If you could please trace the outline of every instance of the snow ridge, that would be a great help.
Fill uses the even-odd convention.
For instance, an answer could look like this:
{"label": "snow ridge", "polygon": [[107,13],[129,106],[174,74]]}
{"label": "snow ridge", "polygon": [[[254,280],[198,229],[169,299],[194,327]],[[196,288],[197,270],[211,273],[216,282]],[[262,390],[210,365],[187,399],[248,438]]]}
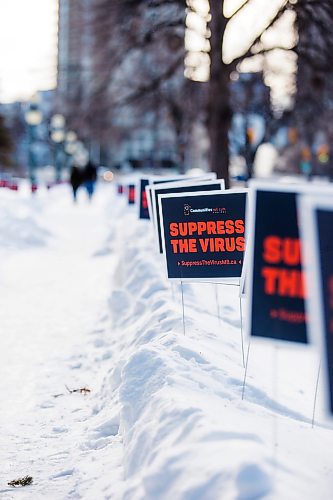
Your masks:
{"label": "snow ridge", "polygon": [[[259,498],[268,493],[272,486],[262,459],[265,454],[261,440],[255,432],[222,431],[219,414],[222,419],[226,403],[240,396],[241,376],[236,382],[228,378],[227,372],[212,365],[207,357],[200,352],[199,338],[206,332],[196,328],[191,317],[187,317],[186,334],[183,338],[179,299],[172,301],[172,293],[179,295],[179,290],[171,290],[170,284],[166,282],[161,265],[156,254],[153,239],[146,222],[133,220],[133,224],[125,226],[119,222],[115,236],[119,256],[113,281],[115,287],[109,300],[112,326],[116,364],[110,377],[112,389],[117,391],[121,408],[120,417],[120,431],[122,435],[125,453],[124,462],[124,499],[140,499],[172,498],[176,499]],[[231,345],[233,355],[239,356],[239,337]],[[218,388],[216,392],[211,390],[212,379]],[[191,294],[191,287],[187,285],[187,299]],[[128,246],[127,241],[135,242],[135,246]]]}

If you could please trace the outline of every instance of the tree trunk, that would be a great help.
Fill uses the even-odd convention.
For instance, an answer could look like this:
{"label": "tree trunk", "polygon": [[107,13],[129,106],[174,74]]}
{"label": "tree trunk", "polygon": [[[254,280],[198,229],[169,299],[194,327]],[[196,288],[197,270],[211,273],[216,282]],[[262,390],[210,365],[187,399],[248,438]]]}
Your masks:
{"label": "tree trunk", "polygon": [[224,63],[222,59],[222,45],[224,34],[228,21],[223,14],[223,1],[210,0],[210,6],[211,20],[210,25],[211,35],[210,42],[211,46],[210,57],[211,61],[208,102],[208,132],[210,140],[210,166],[212,171],[216,173],[219,178],[225,179],[226,187],[229,187],[229,137],[228,137],[232,116],[232,112],[230,102],[230,66]]}
{"label": "tree trunk", "polygon": [[[318,124],[315,122],[318,118],[317,100],[312,87],[312,81],[315,77],[316,71],[311,63],[310,63],[300,54],[297,62],[296,85],[297,90],[295,98],[295,112],[298,129],[298,135],[303,143],[311,147],[316,129]],[[304,11],[302,0],[296,6],[296,28],[298,35],[298,50],[302,53],[310,43],[311,28],[312,20],[309,16],[307,10]]]}

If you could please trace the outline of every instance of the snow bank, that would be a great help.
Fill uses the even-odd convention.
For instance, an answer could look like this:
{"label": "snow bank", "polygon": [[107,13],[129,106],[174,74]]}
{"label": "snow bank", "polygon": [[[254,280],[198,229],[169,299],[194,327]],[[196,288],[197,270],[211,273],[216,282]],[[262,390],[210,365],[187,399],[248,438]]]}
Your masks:
{"label": "snow bank", "polygon": [[[186,327],[188,334],[183,338],[179,304],[171,301],[171,290],[166,282],[159,258],[154,251],[154,242],[147,237],[147,225],[137,221],[135,231],[131,223],[118,241],[120,259],[115,278],[118,289],[114,290],[110,298],[111,315],[113,319],[113,334],[119,337],[119,360],[111,377],[118,390],[121,404],[121,431],[124,435],[126,488],[125,497],[152,499],[161,498],[208,499],[225,498],[257,498],[268,492],[272,486],[262,461],[265,454],[260,437],[255,433],[243,433],[229,425],[225,407],[227,402],[240,398],[241,379],[229,380],[227,373],[209,362],[209,357],[202,353],[203,344],[198,338],[199,331],[195,332],[189,322]],[[232,354],[239,358],[238,331],[230,331],[237,339],[231,346]],[[142,242],[141,249],[129,246],[128,241]],[[191,288],[187,285],[187,296],[191,295]]]}
{"label": "snow bank", "polygon": [[[119,413],[119,430],[124,446],[124,481],[119,499],[205,499],[309,498],[318,493],[318,485],[314,486],[311,475],[303,474],[308,470],[313,457],[307,452],[305,441],[320,454],[325,448],[325,435],[332,439],[332,433],[323,426],[311,431],[311,408],[317,358],[315,353],[301,348],[299,352],[281,349],[280,370],[294,380],[277,391],[274,365],[275,350],[268,344],[254,346],[244,402],[241,398],[244,373],[242,353],[238,291],[236,287],[208,284],[184,284],[185,316],[185,337],[183,333],[181,294],[180,286],[166,281],[163,260],[157,253],[150,222],[137,220],[136,209],[125,206],[124,199],[112,206],[112,215],[115,221],[112,236],[114,256],[117,260],[110,300],[113,364],[109,380],[114,405]],[[330,479],[321,484],[320,498],[329,498]],[[326,462],[324,458],[315,465],[317,475],[321,477]],[[290,360],[293,356],[299,371],[298,377]]]}
{"label": "snow bank", "polygon": [[48,231],[43,227],[39,221],[39,213],[42,205],[36,194],[35,199],[31,200],[27,194],[22,195],[16,192],[13,192],[6,189],[1,189],[0,192],[0,249],[25,249],[36,246],[41,246],[45,244],[49,235]]}
{"label": "snow bank", "polygon": [[[218,328],[216,315],[212,322],[211,311],[202,315],[208,329],[202,330],[191,317],[186,317],[186,334],[184,338],[180,304],[180,289],[166,282],[162,263],[156,252],[149,222],[136,220],[135,210],[124,224],[124,216],[120,219],[114,233],[114,252],[118,259],[110,303],[111,315],[113,319],[112,334],[117,354],[114,358],[116,363],[111,375],[111,388],[118,393],[120,409],[120,431],[123,436],[125,452],[124,468],[125,474],[124,498],[143,498],[148,499],[165,498],[204,499],[229,498],[258,498],[269,492],[272,487],[268,472],[269,457],[253,421],[245,433],[239,423],[245,419],[254,419],[244,408],[236,420],[229,403],[241,407],[240,400],[242,377],[239,330],[239,320],[230,309],[229,320],[236,325],[225,324]],[[230,377],[224,359],[216,356],[218,329],[229,337],[228,353],[223,356],[236,360],[238,378]],[[185,300],[193,301],[192,307],[200,313],[206,301],[195,301],[191,285],[186,285]],[[129,209],[121,205],[120,212]]]}

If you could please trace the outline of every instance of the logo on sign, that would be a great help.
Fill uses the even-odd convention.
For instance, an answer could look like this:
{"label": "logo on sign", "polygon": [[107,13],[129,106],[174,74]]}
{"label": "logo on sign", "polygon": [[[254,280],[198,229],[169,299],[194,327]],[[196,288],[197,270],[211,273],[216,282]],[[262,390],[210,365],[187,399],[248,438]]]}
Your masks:
{"label": "logo on sign", "polygon": [[224,207],[218,207],[212,208],[208,207],[202,208],[193,208],[189,205],[188,204],[184,204],[184,215],[188,216],[193,213],[207,213],[205,212],[214,213],[219,213],[226,214],[227,212],[226,208]]}

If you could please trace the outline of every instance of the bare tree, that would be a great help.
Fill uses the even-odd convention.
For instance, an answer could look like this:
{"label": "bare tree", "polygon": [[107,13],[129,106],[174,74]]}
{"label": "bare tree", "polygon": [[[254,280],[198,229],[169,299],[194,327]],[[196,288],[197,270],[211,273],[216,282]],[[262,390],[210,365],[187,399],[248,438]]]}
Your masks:
{"label": "bare tree", "polygon": [[[229,133],[233,111],[230,88],[231,82],[230,76],[244,59],[265,54],[276,47],[265,47],[262,35],[277,22],[287,9],[305,11],[310,4],[330,4],[329,0],[300,0],[297,5],[293,0],[282,0],[278,7],[267,15],[259,33],[254,34],[243,54],[227,62],[221,57],[228,25],[244,13],[253,0],[246,0],[230,14],[226,15],[225,1],[210,0],[210,21],[207,32],[210,42],[210,79],[206,85],[198,85],[198,90],[183,77],[185,18],[187,9],[195,9],[195,0],[84,0],[86,12],[80,34],[84,31],[90,42],[90,51],[81,65],[81,75],[85,85],[77,86],[75,106],[79,114],[79,121],[87,136],[98,139],[107,147],[111,135],[120,137],[127,133],[119,124],[118,116],[125,111],[133,117],[132,124],[136,126],[135,116],[141,116],[144,110],[155,110],[161,107],[167,109],[182,151],[195,115],[194,108],[198,116],[207,111],[207,128],[210,141],[210,168],[229,183]],[[193,96],[200,96],[197,107],[193,107]],[[309,49],[301,49],[301,42],[295,52],[304,53]],[[301,18],[298,13],[299,28]],[[322,30],[327,31],[326,23]],[[71,114],[76,114],[73,108]]]}
{"label": "bare tree", "polygon": [[268,16],[261,31],[253,34],[253,38],[244,53],[230,62],[225,62],[222,57],[222,51],[226,32],[229,22],[236,19],[251,4],[251,0],[246,0],[230,15],[226,17],[225,10],[226,1],[218,2],[214,0],[210,0],[210,11],[211,15],[210,28],[210,43],[211,47],[210,54],[211,66],[210,71],[209,90],[208,117],[211,154],[211,169],[216,172],[219,177],[225,178],[227,186],[229,183],[229,138],[228,138],[233,110],[231,100],[230,87],[231,81],[230,77],[231,73],[237,70],[239,64],[247,58],[260,54],[264,54],[271,49],[267,49],[262,42],[262,35],[277,22],[284,13],[286,9],[290,8],[290,2],[282,0],[280,5],[275,11],[271,17]]}
{"label": "bare tree", "polygon": [[[128,119],[132,117],[133,129],[136,125],[135,117],[150,109],[157,113],[160,106],[166,106],[170,99],[166,99],[170,85],[175,89],[175,81],[179,81],[181,86],[186,84],[182,71],[184,56],[183,40],[184,36],[185,2],[177,1],[170,2],[130,0],[90,0],[90,13],[85,27],[91,34],[90,80],[89,89],[82,107],[84,124],[88,135],[96,138],[107,147],[110,142],[110,136],[118,138],[130,133],[131,126]],[[126,130],[121,131],[122,126],[119,117],[125,113],[127,117]]]}
{"label": "bare tree", "polygon": [[327,130],[330,120],[323,119],[329,112],[332,106],[333,76],[333,62],[332,58],[333,44],[333,3],[328,0],[299,0],[295,6],[296,18],[296,26],[298,34],[298,43],[295,49],[298,56],[297,77],[297,90],[295,98],[295,111],[300,138],[310,147],[318,130]]}
{"label": "bare tree", "polygon": [[[229,16],[225,16],[224,1],[219,2],[210,0],[210,12],[211,20],[209,24],[210,48],[210,77],[206,87],[207,100],[201,99],[201,112],[206,111],[208,133],[210,141],[210,164],[211,170],[216,172],[219,177],[225,178],[228,186],[229,180],[229,134],[233,112],[232,108],[230,88],[230,74],[236,70],[241,61],[258,53],[264,53],[266,49],[261,42],[262,34],[278,20],[289,6],[289,2],[282,0],[281,5],[265,23],[260,33],[255,33],[247,50],[231,62],[225,62],[222,57],[222,51],[225,33],[229,22],[241,14],[251,0],[247,0]],[[144,84],[140,84],[134,89],[130,86],[126,89],[135,96],[142,96],[147,93],[159,91],[162,97],[163,82],[172,77],[177,68],[178,64],[183,65],[184,51],[178,51],[178,58],[163,57],[163,46],[169,40],[174,30],[180,23],[184,23],[185,2],[174,0],[163,2],[153,0],[146,2],[129,0],[125,3],[131,10],[127,12],[133,19],[134,9],[136,16],[136,30],[135,49],[133,45],[133,34],[135,30],[131,29],[132,37],[130,41],[132,50],[144,50],[149,61],[149,51],[153,49],[150,57],[153,62],[154,57],[158,57],[160,71],[150,78],[145,75]],[[178,18],[163,18],[161,8],[166,8],[166,3],[169,9],[171,5],[178,8]],[[153,16],[156,21],[146,31],[143,37],[145,22],[147,18],[147,13]],[[189,102],[183,99],[182,104],[183,108],[182,115],[191,115],[186,106]],[[188,9],[195,9],[194,2],[188,0]],[[175,108],[169,94],[169,102],[174,112]],[[181,88],[186,89],[186,83],[182,82]],[[176,115],[180,116],[180,111],[178,107]]]}

